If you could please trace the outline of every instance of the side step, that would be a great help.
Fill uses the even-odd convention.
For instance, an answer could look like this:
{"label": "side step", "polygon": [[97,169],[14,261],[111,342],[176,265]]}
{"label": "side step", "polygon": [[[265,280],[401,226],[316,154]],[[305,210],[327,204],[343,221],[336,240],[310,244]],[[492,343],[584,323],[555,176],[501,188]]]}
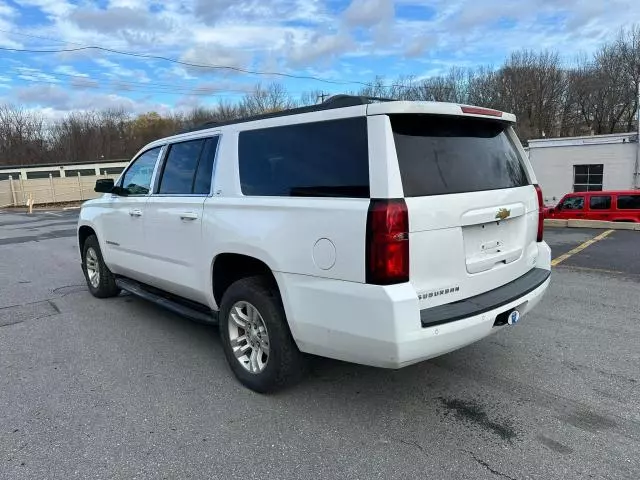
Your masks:
{"label": "side step", "polygon": [[160,306],[179,315],[190,319],[199,323],[214,325],[218,324],[217,312],[213,311],[202,305],[162,292],[162,291],[127,278],[119,277],[116,280],[116,285],[123,290]]}

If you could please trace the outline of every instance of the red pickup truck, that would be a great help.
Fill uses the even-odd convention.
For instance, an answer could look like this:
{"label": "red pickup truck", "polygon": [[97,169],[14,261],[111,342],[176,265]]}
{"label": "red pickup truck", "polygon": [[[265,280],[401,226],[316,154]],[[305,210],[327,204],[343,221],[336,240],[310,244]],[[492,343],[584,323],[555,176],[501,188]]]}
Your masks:
{"label": "red pickup truck", "polygon": [[631,190],[627,191],[597,191],[569,193],[562,198],[556,207],[551,207],[544,210],[544,218],[563,219],[574,219],[597,220],[627,222],[640,222],[640,190]]}

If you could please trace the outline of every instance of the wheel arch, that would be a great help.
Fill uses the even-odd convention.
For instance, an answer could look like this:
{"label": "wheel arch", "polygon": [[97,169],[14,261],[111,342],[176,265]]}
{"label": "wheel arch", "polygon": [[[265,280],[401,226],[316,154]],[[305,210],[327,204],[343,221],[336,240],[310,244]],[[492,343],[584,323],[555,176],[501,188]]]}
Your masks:
{"label": "wheel arch", "polygon": [[82,256],[84,245],[88,237],[92,235],[97,235],[95,229],[90,225],[84,225],[78,226],[78,244],[81,256]]}
{"label": "wheel arch", "polygon": [[217,306],[219,307],[221,303],[222,297],[231,284],[240,279],[255,276],[264,276],[268,278],[281,296],[281,290],[273,270],[265,260],[251,254],[232,252],[224,252],[218,254],[213,260],[211,266],[211,283],[213,295]]}

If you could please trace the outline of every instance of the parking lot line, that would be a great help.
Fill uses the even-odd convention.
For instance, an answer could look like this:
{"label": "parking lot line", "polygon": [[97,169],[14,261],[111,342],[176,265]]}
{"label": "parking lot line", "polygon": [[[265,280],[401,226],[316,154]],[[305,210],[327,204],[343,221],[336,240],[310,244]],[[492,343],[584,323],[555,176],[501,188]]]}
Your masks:
{"label": "parking lot line", "polygon": [[575,248],[564,254],[552,260],[551,265],[556,266],[569,258],[585,249],[589,246],[605,238],[615,231],[613,230],[608,230],[591,239],[586,241]]}

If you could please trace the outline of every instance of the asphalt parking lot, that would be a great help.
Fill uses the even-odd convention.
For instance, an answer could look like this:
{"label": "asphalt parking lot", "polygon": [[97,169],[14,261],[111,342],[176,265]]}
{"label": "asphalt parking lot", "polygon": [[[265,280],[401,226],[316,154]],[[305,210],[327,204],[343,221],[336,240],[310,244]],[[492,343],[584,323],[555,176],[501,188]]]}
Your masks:
{"label": "asphalt parking lot", "polygon": [[[0,212],[0,479],[64,478],[211,478],[230,479],[341,478],[526,479],[640,478],[640,232],[616,231],[555,266],[551,286],[542,304],[519,323],[465,349],[396,372],[315,358],[309,378],[297,387],[266,397],[243,389],[230,375],[214,328],[196,324],[129,295],[103,301],[91,297],[85,287],[75,237],[76,210],[33,214]],[[578,229],[547,229],[546,238],[558,257],[603,232]]]}

